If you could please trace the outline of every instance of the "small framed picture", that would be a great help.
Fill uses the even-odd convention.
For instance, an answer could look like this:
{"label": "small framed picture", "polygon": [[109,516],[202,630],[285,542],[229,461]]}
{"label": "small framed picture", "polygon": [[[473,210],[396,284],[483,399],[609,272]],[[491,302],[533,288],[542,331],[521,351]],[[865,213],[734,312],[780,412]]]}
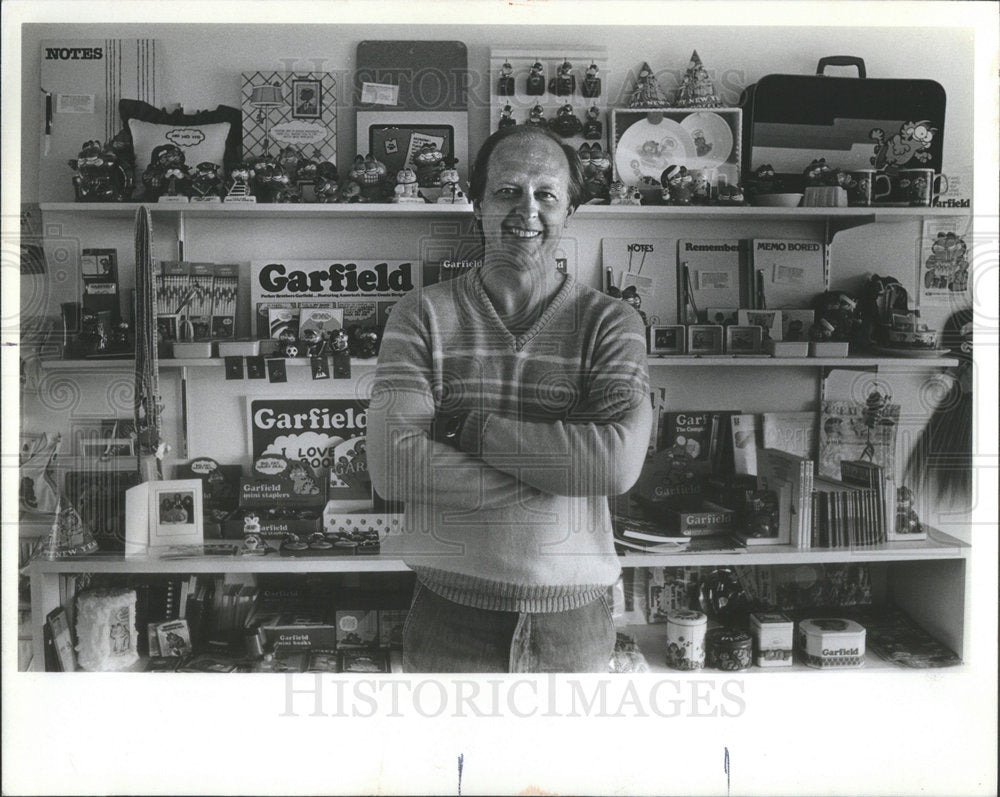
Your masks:
{"label": "small framed picture", "polygon": [[734,354],[760,354],[762,349],[763,331],[760,326],[749,326],[733,325],[726,327],[726,352]]}
{"label": "small framed picture", "polygon": [[647,332],[650,353],[660,355],[672,355],[683,354],[685,350],[685,330],[683,325],[653,325],[648,328]]}
{"label": "small framed picture", "polygon": [[781,310],[782,318],[782,341],[800,342],[809,340],[808,333],[814,322],[814,311],[810,309],[785,309]]}
{"label": "small framed picture", "polygon": [[776,341],[782,340],[783,331],[782,326],[782,310],[745,310],[741,309],[738,314],[739,325],[746,326],[756,325],[762,327],[764,339],[770,339]]}
{"label": "small framed picture", "polygon": [[202,479],[186,479],[143,483],[126,491],[126,556],[144,555],[155,549],[162,549],[167,546],[190,545],[200,545],[204,543]]}
{"label": "small framed picture", "polygon": [[721,325],[725,327],[738,324],[738,308],[715,308],[711,307],[706,309],[706,318],[709,323]]}
{"label": "small framed picture", "polygon": [[719,325],[688,325],[687,330],[687,354],[721,354],[723,350],[723,327]]}
{"label": "small framed picture", "polygon": [[322,115],[322,81],[317,79],[294,79],[292,83],[292,118],[297,119],[320,119]]}

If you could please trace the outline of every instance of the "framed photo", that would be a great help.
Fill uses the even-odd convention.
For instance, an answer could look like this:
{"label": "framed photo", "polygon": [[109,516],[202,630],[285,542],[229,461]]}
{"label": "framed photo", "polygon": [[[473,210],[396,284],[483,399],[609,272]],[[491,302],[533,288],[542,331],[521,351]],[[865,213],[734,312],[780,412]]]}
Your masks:
{"label": "framed photo", "polygon": [[322,119],[322,81],[318,79],[292,79],[292,119]]}
{"label": "framed photo", "polygon": [[734,325],[726,327],[726,351],[733,354],[757,354],[762,352],[763,330],[758,326],[748,326]]}
{"label": "framed photo", "polygon": [[685,329],[683,325],[651,325],[647,331],[650,354],[665,355],[672,355],[683,354],[685,350]]}
{"label": "framed photo", "polygon": [[723,327],[719,325],[708,325],[688,325],[687,330],[687,354],[723,354]]}
{"label": "framed photo", "polygon": [[740,326],[758,326],[762,327],[765,339],[770,339],[776,341],[782,340],[783,331],[782,326],[782,310],[746,310],[740,309],[738,316]]}
{"label": "framed photo", "polygon": [[716,307],[708,307],[706,310],[706,318],[708,323],[721,325],[725,327],[738,324],[738,308],[734,307],[726,307],[722,308]]}
{"label": "framed photo", "polygon": [[187,479],[143,483],[126,491],[126,556],[140,556],[168,546],[189,545],[200,545],[204,543],[202,480],[198,479]]}
{"label": "framed photo", "polygon": [[814,322],[814,311],[810,309],[785,309],[781,310],[782,318],[782,341],[800,342],[809,340],[808,334]]}

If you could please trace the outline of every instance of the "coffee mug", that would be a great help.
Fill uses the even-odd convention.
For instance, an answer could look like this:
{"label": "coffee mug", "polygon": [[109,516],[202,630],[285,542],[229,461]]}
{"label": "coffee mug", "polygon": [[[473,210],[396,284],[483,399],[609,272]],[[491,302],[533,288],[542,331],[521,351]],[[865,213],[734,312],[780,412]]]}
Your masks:
{"label": "coffee mug", "polygon": [[[858,170],[850,172],[851,182],[848,188],[848,201],[851,206],[870,206],[879,200],[889,195],[892,189],[892,183],[888,175],[882,172],[867,170]],[[884,182],[884,191],[878,192],[878,186]]]}
{"label": "coffee mug", "polygon": [[931,206],[934,200],[948,189],[948,180],[944,174],[935,174],[934,169],[908,169],[899,171],[898,178],[898,184],[903,194],[904,201],[913,206]]}

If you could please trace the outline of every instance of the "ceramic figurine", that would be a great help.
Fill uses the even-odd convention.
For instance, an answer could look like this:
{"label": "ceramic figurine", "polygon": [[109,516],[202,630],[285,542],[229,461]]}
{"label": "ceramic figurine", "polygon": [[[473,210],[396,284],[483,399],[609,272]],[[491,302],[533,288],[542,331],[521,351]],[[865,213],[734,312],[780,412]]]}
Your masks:
{"label": "ceramic figurine", "polygon": [[718,201],[720,204],[733,205],[740,205],[744,204],[744,195],[741,186],[737,184],[724,183],[719,185]]}
{"label": "ceramic figurine", "polygon": [[275,179],[281,172],[279,164],[268,156],[262,155],[251,161],[251,167],[253,171],[252,186],[254,194],[259,202],[265,202],[269,203],[274,201],[279,187]]}
{"label": "ceramic figurine", "polygon": [[359,201],[366,202],[377,202],[382,198],[383,184],[387,174],[385,165],[369,154],[364,157],[357,155],[348,176],[359,188]]}
{"label": "ceramic figurine", "polygon": [[585,168],[589,165],[591,157],[591,149],[590,145],[586,143],[582,143],[579,147],[577,151],[581,164]]}
{"label": "ceramic figurine", "polygon": [[[174,192],[177,191],[177,179],[182,179],[183,175],[178,175],[176,171],[173,177],[167,178],[167,171],[182,169],[185,163],[185,157],[183,151],[174,144],[164,144],[154,148],[151,154],[150,164],[143,173],[142,179],[146,194],[145,201],[158,201],[161,196],[167,195],[168,187],[173,180]],[[175,193],[172,196],[179,196]]]}
{"label": "ceramic figurine", "polygon": [[600,143],[594,143],[590,145],[582,144],[580,150],[587,148],[587,155],[584,164],[584,177],[585,187],[590,198],[587,202],[606,202],[610,198],[609,189],[612,173],[612,165],[610,154],[602,149]]}
{"label": "ceramic figurine", "polygon": [[416,170],[417,177],[420,187],[438,187],[441,183],[441,175],[444,169],[444,156],[436,144],[429,142],[424,144],[418,152],[414,154],[413,159]]}
{"label": "ceramic figurine", "polygon": [[317,176],[317,171],[319,164],[314,160],[310,158],[303,158],[298,161],[296,168],[296,176],[295,178],[298,183],[315,183]]}
{"label": "ceramic figurine", "polygon": [[283,329],[279,335],[279,345],[278,349],[281,356],[287,358],[296,358],[305,355],[305,347],[298,340],[295,332],[290,329]]}
{"label": "ceramic figurine", "polygon": [[373,327],[352,326],[348,332],[349,345],[348,346],[351,356],[364,359],[369,359],[377,356],[381,337],[379,330]]}
{"label": "ceramic figurine", "polygon": [[394,191],[393,203],[422,203],[423,199],[419,196],[418,191],[419,186],[416,173],[413,169],[407,168],[403,168],[397,173]]}
{"label": "ceramic figurine", "polygon": [[809,332],[810,339],[814,341],[829,341],[846,342],[854,341],[862,327],[862,320],[858,302],[850,295],[841,291],[827,291],[816,297],[813,307],[815,314],[815,321]]}
{"label": "ceramic figurine", "polygon": [[576,79],[572,72],[572,64],[565,59],[564,62],[558,67],[556,76],[549,81],[549,91],[557,96],[571,96],[575,91]]}
{"label": "ceramic figurine", "polygon": [[540,104],[536,104],[531,109],[526,124],[541,127],[548,127],[548,122],[544,116],[544,109]]}
{"label": "ceramic figurine", "polygon": [[808,166],[804,169],[803,173],[806,179],[806,184],[810,186],[820,186],[829,185],[829,179],[833,171],[824,158],[813,159]]}
{"label": "ceramic figurine", "polygon": [[636,188],[626,185],[620,180],[616,180],[609,185],[610,205],[627,205],[634,206],[641,205],[641,196]]}
{"label": "ceramic figurine", "polygon": [[297,183],[293,183],[287,173],[279,172],[272,179],[275,191],[274,197],[274,201],[281,204],[296,203],[300,203],[302,200],[301,190]]}
{"label": "ceramic figurine", "polygon": [[559,135],[565,138],[571,137],[580,133],[582,129],[582,124],[574,113],[571,104],[565,104],[557,111],[557,117],[550,124],[551,129]]}
{"label": "ceramic figurine", "polygon": [[648,324],[645,312],[641,310],[641,305],[642,301],[637,289],[634,285],[630,285],[621,290],[621,299],[634,308],[639,314],[642,319],[644,326]]}
{"label": "ceramic figurine", "polygon": [[256,200],[250,189],[250,183],[254,175],[253,171],[248,163],[242,162],[233,168],[230,174],[231,183],[224,201],[229,202],[255,202]]}
{"label": "ceramic figurine", "polygon": [[300,339],[306,349],[306,354],[310,357],[315,357],[320,356],[325,352],[327,341],[327,337],[324,332],[314,327],[309,326],[300,331]]}
{"label": "ceramic figurine", "polygon": [[192,201],[205,202],[221,202],[221,168],[216,164],[205,161],[197,165],[191,182],[192,196]]}
{"label": "ceramic figurine", "polygon": [[349,350],[350,343],[350,339],[346,330],[342,329],[337,329],[331,333],[328,341],[331,351],[335,353],[341,353]]}
{"label": "ceramic figurine", "polygon": [[295,182],[299,179],[298,174],[299,165],[303,158],[302,152],[297,148],[291,145],[286,145],[278,154],[277,162],[280,167],[281,171],[289,177],[290,182]]}
{"label": "ceramic figurine", "polygon": [[465,204],[469,201],[466,193],[461,190],[459,174],[457,170],[453,168],[447,168],[442,172],[441,179],[441,193],[436,202],[439,204]]}
{"label": "ceramic figurine", "polygon": [[505,104],[500,113],[500,117],[498,123],[498,129],[502,129],[506,127],[514,126],[518,123],[512,118],[513,110],[509,104]]}
{"label": "ceramic figurine", "polygon": [[341,185],[337,198],[337,202],[347,204],[361,202],[362,198],[360,185],[355,179],[349,179]]}
{"label": "ceramic figurine", "polygon": [[184,201],[189,199],[188,192],[190,188],[191,179],[186,166],[182,164],[169,167],[164,173],[163,177],[166,184],[164,191],[159,201]]}
{"label": "ceramic figurine", "polygon": [[537,60],[531,67],[527,78],[526,89],[526,94],[530,96],[542,96],[545,92],[544,66]]}
{"label": "ceramic figurine", "polygon": [[314,191],[317,203],[328,203],[337,202],[338,187],[338,173],[335,164],[328,161],[324,161],[316,166],[315,175]]}
{"label": "ceramic figurine", "polygon": [[585,121],[583,123],[582,134],[584,139],[591,140],[601,139],[603,131],[603,125],[600,119],[600,110],[596,105],[588,109]]}
{"label": "ceramic figurine", "polygon": [[77,159],[69,160],[69,165],[78,173],[72,178],[77,201],[92,202],[122,201],[130,197],[133,182],[125,167],[111,147],[103,148],[98,140],[90,140],[85,142]]}
{"label": "ceramic figurine", "polygon": [[586,74],[581,85],[581,93],[584,98],[595,98],[599,96],[601,92],[601,80],[598,76],[599,72],[598,66],[593,61],[586,71]]}
{"label": "ceramic figurine", "polygon": [[663,194],[664,201],[672,205],[690,205],[693,197],[693,177],[685,166],[672,165],[667,167],[661,174],[660,184],[665,190]]}
{"label": "ceramic figurine", "polygon": [[500,75],[498,79],[497,96],[513,96],[515,92],[513,72],[513,67],[509,62],[505,61],[501,68]]}

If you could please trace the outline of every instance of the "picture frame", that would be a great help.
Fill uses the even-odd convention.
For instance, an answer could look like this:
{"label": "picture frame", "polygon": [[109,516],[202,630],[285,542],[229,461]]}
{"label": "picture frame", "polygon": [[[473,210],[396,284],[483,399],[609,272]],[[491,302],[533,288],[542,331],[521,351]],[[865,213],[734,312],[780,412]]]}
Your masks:
{"label": "picture frame", "polygon": [[782,309],[782,341],[801,342],[809,340],[809,332],[814,322],[815,310],[807,309]]}
{"label": "picture frame", "polygon": [[186,479],[143,483],[126,491],[126,528],[125,557],[146,555],[159,549],[181,545],[201,545],[204,541],[202,479]]}
{"label": "picture frame", "polygon": [[706,324],[687,325],[686,350],[688,354],[706,355],[723,354],[723,329],[722,325]]}
{"label": "picture frame", "polygon": [[762,327],[764,339],[768,339],[781,342],[783,333],[782,324],[782,311],[761,309],[750,310],[740,309],[738,316],[739,326],[758,326]]}
{"label": "picture frame", "polygon": [[321,78],[304,79],[296,78],[292,80],[292,108],[291,115],[293,119],[322,119],[322,101],[323,95]]}
{"label": "picture frame", "polygon": [[752,325],[732,325],[725,328],[725,344],[727,352],[733,354],[758,354],[762,353],[763,331],[760,326]]}
{"label": "picture frame", "polygon": [[686,341],[685,329],[684,325],[650,325],[647,330],[649,353],[657,355],[677,355],[684,354]]}

